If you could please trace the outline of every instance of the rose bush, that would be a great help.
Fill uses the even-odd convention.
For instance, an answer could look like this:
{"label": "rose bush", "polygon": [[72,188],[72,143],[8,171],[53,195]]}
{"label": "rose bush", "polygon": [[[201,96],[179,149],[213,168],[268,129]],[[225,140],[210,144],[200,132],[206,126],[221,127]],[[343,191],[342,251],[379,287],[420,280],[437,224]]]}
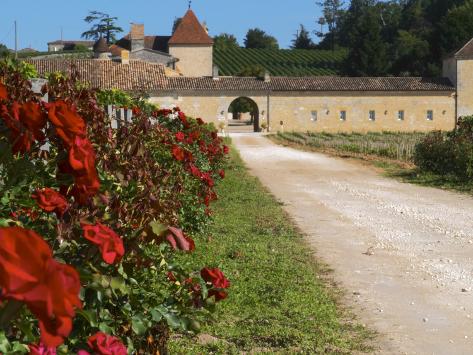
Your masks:
{"label": "rose bush", "polygon": [[206,321],[216,302],[226,298],[229,283],[219,270],[204,268],[203,274],[178,258],[179,253],[192,252],[199,245],[187,233],[204,230],[211,214],[210,203],[216,199],[215,184],[224,177],[224,155],[228,151],[212,126],[188,117],[178,109],[158,110],[137,100],[132,122],[114,129],[95,93],[75,78],[52,74],[42,92],[52,99],[47,104],[31,92],[30,84],[18,69],[0,65],[0,353],[60,354],[90,351],[97,354],[165,353],[170,330],[198,331],[198,322]]}

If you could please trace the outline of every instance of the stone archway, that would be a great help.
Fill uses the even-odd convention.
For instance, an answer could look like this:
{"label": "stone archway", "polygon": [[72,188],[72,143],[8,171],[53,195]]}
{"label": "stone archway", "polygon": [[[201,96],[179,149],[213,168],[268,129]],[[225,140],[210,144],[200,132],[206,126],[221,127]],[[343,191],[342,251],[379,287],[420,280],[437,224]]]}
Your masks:
{"label": "stone archway", "polygon": [[228,112],[232,114],[232,118],[229,122],[229,129],[233,132],[251,132],[251,127],[253,127],[252,132],[260,132],[260,111],[257,103],[253,99],[246,96],[241,96],[234,99],[230,104],[228,108]]}

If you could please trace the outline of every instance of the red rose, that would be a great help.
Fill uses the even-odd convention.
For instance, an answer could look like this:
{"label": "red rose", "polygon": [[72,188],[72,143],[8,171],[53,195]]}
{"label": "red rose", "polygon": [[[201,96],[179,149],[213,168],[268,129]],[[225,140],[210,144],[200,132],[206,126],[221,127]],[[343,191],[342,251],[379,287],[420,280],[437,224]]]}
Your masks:
{"label": "red rose", "polygon": [[67,163],[64,162],[60,167],[61,171],[71,173],[75,178],[75,185],[72,190],[71,194],[75,197],[79,204],[83,205],[87,203],[88,199],[92,196],[96,195],[100,188],[100,184],[95,165],[95,153],[89,140],[77,136],[74,140],[69,152],[69,158]]}
{"label": "red rose", "polygon": [[224,144],[223,149],[224,154],[228,154],[229,152],[229,147],[225,145]]}
{"label": "red rose", "polygon": [[123,256],[125,252],[123,242],[121,238],[110,228],[98,222],[95,226],[90,225],[82,224],[84,235],[85,238],[90,241],[94,244],[98,246],[102,254],[103,260],[108,264],[113,264],[119,262]]}
{"label": "red rose", "polygon": [[55,355],[57,354],[56,349],[55,347],[48,347],[43,344],[38,344],[40,345],[35,344],[31,344],[28,346],[30,351],[29,355]]}
{"label": "red rose", "polygon": [[204,173],[203,175],[202,173],[202,178],[209,187],[213,187],[215,184],[214,180],[212,178],[209,173]]}
{"label": "red rose", "polygon": [[224,170],[220,170],[219,173],[219,174],[222,179],[225,178],[225,171]]}
{"label": "red rose", "polygon": [[177,141],[180,142],[184,141],[185,137],[185,134],[182,132],[177,132],[175,135]]}
{"label": "red rose", "polygon": [[174,250],[192,251],[195,250],[195,245],[194,241],[185,234],[184,234],[182,230],[177,228],[171,227],[168,228],[169,231],[168,236],[167,234],[166,239],[171,246]]}
{"label": "red rose", "polygon": [[198,118],[196,119],[198,124],[200,125],[204,125],[206,123],[200,118]]}
{"label": "red rose", "polygon": [[41,341],[48,347],[55,347],[61,345],[72,330],[72,320],[75,315],[74,307],[81,308],[81,303],[79,298],[80,286],[79,276],[75,269],[70,266],[59,263],[53,259],[51,250],[46,242],[33,231],[17,227],[9,227],[0,229],[0,279],[1,299],[12,299],[25,303],[32,313],[38,318],[41,335]]}
{"label": "red rose", "polygon": [[215,299],[217,302],[223,300],[227,298],[228,294],[226,291],[222,290],[215,290],[213,289],[208,291],[208,296],[209,298],[213,296],[215,297]]}
{"label": "red rose", "polygon": [[224,289],[230,287],[230,283],[225,277],[223,273],[217,268],[209,269],[211,268],[205,268],[201,270],[201,276],[206,282],[211,283],[214,287]]}
{"label": "red rose", "polygon": [[195,165],[191,164],[190,167],[191,172],[193,176],[197,178],[201,178],[202,177],[202,173]]}
{"label": "red rose", "polygon": [[102,332],[99,332],[89,338],[87,343],[90,348],[98,355],[128,355],[127,349],[123,343],[117,338],[106,334]]}
{"label": "red rose", "polygon": [[138,115],[142,112],[140,108],[138,107],[133,107],[132,110],[132,114],[134,115]]}
{"label": "red rose", "polygon": [[6,88],[4,84],[0,83],[0,100],[7,100],[8,96],[8,93]]}
{"label": "red rose", "polygon": [[176,145],[175,144],[172,148],[172,154],[175,159],[179,161],[183,161],[185,158],[185,153],[183,149]]}
{"label": "red rose", "polygon": [[42,131],[44,127],[45,128],[47,120],[47,115],[42,109],[40,104],[30,101],[18,106],[18,111],[15,112],[15,115],[17,115],[18,119],[32,134],[35,139],[39,141],[43,141],[45,137]]}
{"label": "red rose", "polygon": [[47,212],[55,212],[58,216],[62,216],[68,208],[68,203],[66,199],[62,195],[56,191],[50,188],[46,188],[42,190],[37,190],[32,196],[33,199],[37,201],[39,207]]}
{"label": "red rose", "polygon": [[72,145],[75,135],[84,138],[86,134],[86,126],[84,121],[72,106],[63,101],[57,101],[49,105],[48,118],[55,127],[58,135],[68,147]]}

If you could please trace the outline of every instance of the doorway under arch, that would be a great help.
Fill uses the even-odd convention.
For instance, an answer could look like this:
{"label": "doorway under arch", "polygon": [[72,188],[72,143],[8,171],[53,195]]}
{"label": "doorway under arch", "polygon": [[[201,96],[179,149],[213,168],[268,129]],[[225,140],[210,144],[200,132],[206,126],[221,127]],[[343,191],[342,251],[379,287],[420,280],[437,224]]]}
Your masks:
{"label": "doorway under arch", "polygon": [[228,123],[230,131],[235,132],[260,132],[260,124],[259,120],[260,114],[258,106],[256,102],[251,98],[242,96],[237,98],[232,101],[228,109],[228,112],[232,113],[232,119],[230,119]]}

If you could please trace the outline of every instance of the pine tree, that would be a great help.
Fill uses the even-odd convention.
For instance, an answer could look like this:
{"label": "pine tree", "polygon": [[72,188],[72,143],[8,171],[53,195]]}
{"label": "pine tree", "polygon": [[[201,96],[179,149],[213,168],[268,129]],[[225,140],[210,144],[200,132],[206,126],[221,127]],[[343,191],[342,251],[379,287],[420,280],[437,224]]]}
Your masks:
{"label": "pine tree", "polygon": [[303,25],[301,23],[300,28],[300,29],[293,40],[291,48],[296,49],[313,49],[315,45],[314,44],[311,38],[309,33]]}
{"label": "pine tree", "polygon": [[98,40],[100,38],[105,38],[108,44],[116,41],[116,34],[123,32],[122,28],[116,25],[117,17],[112,17],[108,14],[97,11],[91,11],[84,21],[88,23],[93,23],[92,27],[86,32],[82,33],[82,37],[88,39]]}

